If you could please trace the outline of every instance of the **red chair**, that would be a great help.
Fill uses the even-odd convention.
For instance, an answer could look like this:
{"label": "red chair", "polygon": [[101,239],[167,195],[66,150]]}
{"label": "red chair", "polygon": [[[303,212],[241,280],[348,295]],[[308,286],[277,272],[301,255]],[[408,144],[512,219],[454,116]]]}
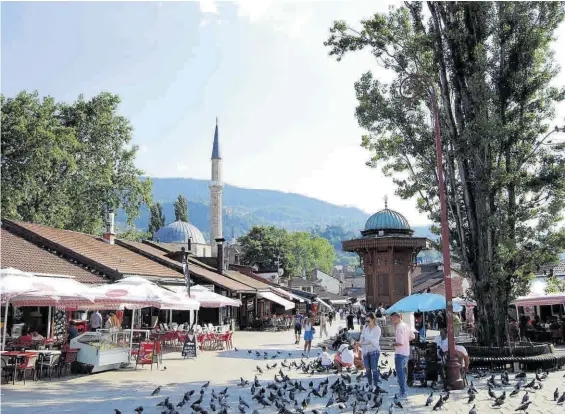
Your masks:
{"label": "red chair", "polygon": [[66,370],[70,372],[72,364],[77,361],[78,357],[78,354],[79,350],[77,349],[70,348],[66,350],[64,354],[60,360],[61,362],[59,368],[58,376],[60,377],[62,372]]}
{"label": "red chair", "polygon": [[224,348],[228,350],[232,349],[231,339],[232,335],[232,332],[226,332],[226,333],[219,335],[218,338],[219,343],[223,344],[226,347]]}
{"label": "red chair", "polygon": [[33,374],[33,380],[36,381],[36,364],[38,356],[31,354],[27,354],[23,359],[22,363],[18,364],[16,367],[17,376],[19,374],[23,380],[25,385],[25,376],[28,371],[31,371]]}

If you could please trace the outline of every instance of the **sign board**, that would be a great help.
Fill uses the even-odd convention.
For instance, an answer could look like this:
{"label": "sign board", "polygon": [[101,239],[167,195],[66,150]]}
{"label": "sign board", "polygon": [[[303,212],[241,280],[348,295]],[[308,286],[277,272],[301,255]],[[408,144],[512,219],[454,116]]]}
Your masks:
{"label": "sign board", "polygon": [[155,342],[141,342],[139,348],[137,361],[136,365],[146,365],[154,363],[154,358]]}
{"label": "sign board", "polygon": [[197,344],[196,335],[192,334],[188,334],[183,344],[181,354],[183,358],[196,358],[197,354],[196,352],[196,348]]}

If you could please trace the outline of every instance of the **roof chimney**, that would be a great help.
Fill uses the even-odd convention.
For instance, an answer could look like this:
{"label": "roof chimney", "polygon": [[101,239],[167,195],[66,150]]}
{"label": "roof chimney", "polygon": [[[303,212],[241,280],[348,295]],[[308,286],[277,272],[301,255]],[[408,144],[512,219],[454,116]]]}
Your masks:
{"label": "roof chimney", "polygon": [[111,244],[111,245],[115,244],[115,238],[116,234],[114,231],[114,212],[113,208],[109,208],[107,211],[106,224],[106,229],[104,234],[103,235],[103,240],[107,243]]}
{"label": "roof chimney", "polygon": [[223,238],[216,238],[215,240],[217,244],[217,271],[221,274],[223,274],[225,266],[224,261],[224,247],[223,242],[226,240]]}

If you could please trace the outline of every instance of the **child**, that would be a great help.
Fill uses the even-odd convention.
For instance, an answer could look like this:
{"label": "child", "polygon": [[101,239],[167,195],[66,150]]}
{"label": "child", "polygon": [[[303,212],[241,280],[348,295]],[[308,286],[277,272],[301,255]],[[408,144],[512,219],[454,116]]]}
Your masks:
{"label": "child", "polygon": [[333,363],[331,356],[329,355],[327,346],[323,346],[322,348],[322,352],[318,358],[320,362],[322,367],[328,370],[330,369]]}

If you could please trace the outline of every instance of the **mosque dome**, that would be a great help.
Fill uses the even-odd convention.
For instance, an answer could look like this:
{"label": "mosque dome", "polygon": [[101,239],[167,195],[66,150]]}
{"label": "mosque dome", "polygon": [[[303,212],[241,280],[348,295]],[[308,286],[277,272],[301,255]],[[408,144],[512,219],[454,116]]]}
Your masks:
{"label": "mosque dome", "polygon": [[175,221],[158,230],[153,237],[153,241],[156,241],[164,243],[187,243],[190,237],[191,243],[200,244],[206,244],[206,241],[203,235],[197,227],[187,222],[179,221]]}
{"label": "mosque dome", "polygon": [[364,229],[365,231],[372,230],[411,230],[409,224],[407,220],[404,216],[397,212],[387,208],[372,215],[367,221]]}

